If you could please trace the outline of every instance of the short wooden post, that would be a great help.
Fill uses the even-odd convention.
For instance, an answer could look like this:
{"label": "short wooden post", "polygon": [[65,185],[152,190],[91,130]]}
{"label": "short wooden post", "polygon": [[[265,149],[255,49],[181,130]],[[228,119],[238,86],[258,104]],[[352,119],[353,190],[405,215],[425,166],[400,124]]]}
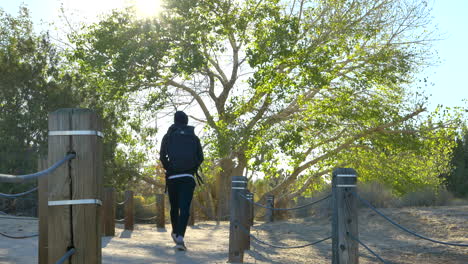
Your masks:
{"label": "short wooden post", "polygon": [[124,202],[125,200],[124,207],[124,216],[125,214],[124,229],[127,230],[134,230],[134,206],[133,191],[126,190],[125,193]]}
{"label": "short wooden post", "polygon": [[104,188],[103,201],[102,211],[103,217],[102,216],[103,222],[103,235],[106,236],[115,236],[115,216],[116,212],[115,195],[115,189],[111,187],[107,187],[109,188]]}
{"label": "short wooden post", "polygon": [[64,158],[66,154],[72,152],[76,153],[76,158],[66,165],[60,167],[48,176],[48,263],[55,263],[71,248],[75,248],[77,252],[70,257],[70,262],[78,264],[93,263],[101,264],[101,233],[100,206],[102,198],[102,126],[99,117],[92,111],[88,109],[61,109],[49,114],[49,136],[48,167]]}
{"label": "short wooden post", "polygon": [[271,209],[266,209],[266,222],[273,222],[274,220],[274,209],[273,211],[274,205],[274,195],[267,195],[266,198],[266,203],[267,207],[273,208]]}
{"label": "short wooden post", "polygon": [[164,194],[156,194],[156,227],[159,228],[165,228],[165,203]]}
{"label": "short wooden post", "polygon": [[338,168],[333,171],[332,184],[333,213],[332,220],[332,264],[359,264],[358,243],[356,240],[358,237],[358,220],[356,199],[352,193],[356,192],[357,174],[355,170],[350,168]]}
{"label": "short wooden post", "polygon": [[[48,229],[47,212],[48,204],[47,206],[48,200],[48,194],[47,190],[48,186],[48,177],[40,177],[38,180],[38,197],[39,225],[38,258],[38,264],[48,264],[48,244],[47,246],[48,240]],[[40,158],[38,162],[38,170],[41,171],[47,169],[47,158]]]}
{"label": "short wooden post", "polygon": [[231,193],[230,216],[230,224],[229,247],[229,254],[228,263],[243,263],[243,259],[245,246],[246,236],[248,236],[246,228],[243,222],[246,220],[245,209],[246,200],[239,195],[245,195],[247,186],[247,178],[243,176],[232,176],[231,181]]}
{"label": "short wooden post", "polygon": [[195,207],[193,201],[192,202],[190,208],[190,216],[188,222],[188,226],[194,226],[195,224]]}

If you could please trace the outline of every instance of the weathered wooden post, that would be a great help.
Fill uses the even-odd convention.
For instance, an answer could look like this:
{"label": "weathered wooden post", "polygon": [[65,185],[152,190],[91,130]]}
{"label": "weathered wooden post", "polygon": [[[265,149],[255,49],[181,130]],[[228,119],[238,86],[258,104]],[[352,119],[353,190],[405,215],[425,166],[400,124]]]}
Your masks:
{"label": "weathered wooden post", "polygon": [[124,201],[125,201],[124,206],[124,216],[125,214],[124,229],[127,230],[134,230],[134,206],[133,191],[127,190],[126,192],[125,190]]}
{"label": "weathered wooden post", "polygon": [[351,168],[338,168],[333,171],[332,184],[333,213],[332,220],[332,264],[358,264],[359,260],[358,249],[358,222],[356,199],[352,193],[352,192],[356,192],[357,174],[355,170]]}
{"label": "weathered wooden post", "polygon": [[165,203],[164,194],[156,194],[156,224],[157,228],[165,228]]}
{"label": "weathered wooden post", "polygon": [[266,209],[266,222],[273,222],[274,220],[274,195],[267,195],[266,198],[266,203],[267,207],[273,208],[271,209]]}
{"label": "weathered wooden post", "polygon": [[[48,190],[47,192],[48,184],[48,177],[40,177],[38,180],[38,194],[39,232],[38,251],[39,249],[38,256],[38,264],[48,264],[48,230],[47,211],[48,205],[47,206],[48,200]],[[38,165],[38,170],[41,171],[47,169],[47,158],[39,158]]]}
{"label": "weathered wooden post", "polygon": [[229,254],[228,263],[243,263],[243,258],[245,246],[246,237],[249,234],[246,234],[246,228],[244,224],[246,217],[244,208],[247,201],[239,195],[245,195],[247,186],[247,178],[243,176],[232,176],[231,181],[231,194],[230,217],[230,224],[229,247]]}
{"label": "weathered wooden post", "polygon": [[102,220],[103,218],[103,235],[106,236],[115,236],[115,216],[116,212],[115,195],[115,189],[111,187],[107,187],[109,188],[104,188],[103,201],[102,211],[103,215]]}
{"label": "weathered wooden post", "polygon": [[188,222],[188,226],[194,226],[195,222],[195,207],[193,201],[192,202],[190,208],[190,214]]}
{"label": "weathered wooden post", "polygon": [[100,211],[102,191],[102,174],[103,170],[102,161],[102,126],[99,117],[92,111],[88,109],[59,109],[49,115],[49,130],[48,167],[58,161],[63,159],[67,154],[72,152],[76,153],[76,158],[70,161],[67,166],[61,166],[48,176],[48,263],[55,263],[71,249],[75,248],[75,253],[70,258],[70,262],[76,264],[101,263],[101,228]]}

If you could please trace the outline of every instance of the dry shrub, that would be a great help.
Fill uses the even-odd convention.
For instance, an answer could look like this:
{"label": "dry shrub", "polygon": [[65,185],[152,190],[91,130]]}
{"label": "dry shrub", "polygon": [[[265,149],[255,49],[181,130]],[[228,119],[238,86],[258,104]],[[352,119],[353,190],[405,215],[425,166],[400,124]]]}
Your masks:
{"label": "dry shrub", "polygon": [[[366,200],[370,202],[373,206],[381,208],[394,207],[398,207],[399,203],[399,199],[393,194],[392,189],[378,182],[372,181],[373,182],[360,183],[357,188],[359,195]],[[358,206],[362,207],[364,206],[358,199]]]}
{"label": "dry shrub", "polygon": [[406,207],[429,206],[438,206],[449,205],[451,200],[453,200],[453,195],[448,191],[444,188],[425,187],[416,191],[408,193],[402,196],[401,201],[401,206]]}

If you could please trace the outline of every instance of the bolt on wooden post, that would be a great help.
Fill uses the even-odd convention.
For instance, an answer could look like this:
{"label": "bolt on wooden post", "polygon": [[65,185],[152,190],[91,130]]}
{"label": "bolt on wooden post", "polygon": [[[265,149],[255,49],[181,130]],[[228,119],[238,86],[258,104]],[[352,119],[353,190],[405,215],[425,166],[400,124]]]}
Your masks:
{"label": "bolt on wooden post", "polygon": [[94,263],[101,263],[101,218],[102,176],[103,172],[102,159],[102,124],[99,117],[90,109],[59,109],[49,115],[49,134],[48,167],[64,158],[66,154],[72,152],[76,153],[76,158],[72,160],[66,165],[60,167],[48,176],[48,263],[54,263],[58,260],[71,248],[76,248],[76,253],[69,258],[71,263],[81,264]]}
{"label": "bolt on wooden post", "polygon": [[133,191],[126,190],[125,193],[124,202],[125,200],[124,207],[124,216],[125,214],[124,229],[127,230],[134,230],[134,197]]}
{"label": "bolt on wooden post", "polygon": [[351,168],[338,168],[333,171],[332,178],[332,201],[333,205],[332,228],[332,264],[359,264],[358,245],[358,220],[356,199],[352,193],[356,192],[357,174],[355,170]]}
{"label": "bolt on wooden post", "polygon": [[245,238],[249,234],[245,234],[246,230],[241,230],[245,228],[243,225],[244,220],[242,220],[246,218],[244,207],[247,201],[239,195],[245,195],[247,186],[247,178],[243,176],[232,176],[231,181],[231,192],[230,215],[230,223],[229,246],[229,254],[228,263],[243,263],[243,259],[245,246],[244,244],[246,240]]}

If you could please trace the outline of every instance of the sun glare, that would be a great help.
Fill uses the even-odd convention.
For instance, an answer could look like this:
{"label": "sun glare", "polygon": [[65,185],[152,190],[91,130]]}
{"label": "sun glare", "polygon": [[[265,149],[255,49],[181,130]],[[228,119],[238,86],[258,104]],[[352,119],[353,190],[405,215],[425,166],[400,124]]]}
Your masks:
{"label": "sun glare", "polygon": [[162,7],[161,2],[161,0],[134,0],[134,5],[136,9],[137,15],[143,17],[152,17],[158,15],[161,11]]}

